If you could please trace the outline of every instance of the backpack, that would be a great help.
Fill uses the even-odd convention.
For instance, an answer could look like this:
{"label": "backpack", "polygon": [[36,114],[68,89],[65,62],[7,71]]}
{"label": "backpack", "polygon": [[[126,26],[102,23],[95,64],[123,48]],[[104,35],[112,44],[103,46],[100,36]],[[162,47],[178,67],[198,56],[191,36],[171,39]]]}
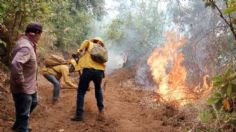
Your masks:
{"label": "backpack", "polygon": [[105,48],[102,46],[98,44],[94,43],[94,45],[90,52],[90,53],[92,60],[98,63],[101,63],[102,64],[108,61],[108,53],[106,49],[107,48]]}
{"label": "backpack", "polygon": [[62,57],[58,55],[57,55],[52,54],[48,56],[44,61],[44,65],[47,67],[52,67],[63,64],[67,64],[67,61]]}

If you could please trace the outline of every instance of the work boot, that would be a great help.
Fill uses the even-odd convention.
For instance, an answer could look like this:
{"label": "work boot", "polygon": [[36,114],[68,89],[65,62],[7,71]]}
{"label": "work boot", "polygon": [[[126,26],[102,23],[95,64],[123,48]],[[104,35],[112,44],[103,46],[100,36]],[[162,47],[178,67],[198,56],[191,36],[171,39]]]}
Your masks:
{"label": "work boot", "polygon": [[53,98],[52,103],[54,105],[58,103],[59,101],[59,99],[57,98]]}
{"label": "work boot", "polygon": [[32,131],[32,127],[29,123],[28,127],[28,131],[31,132]]}
{"label": "work boot", "polygon": [[15,124],[10,128],[14,131],[18,131],[18,126]]}
{"label": "work boot", "polygon": [[98,121],[105,121],[105,116],[104,111],[99,111],[97,118]]}
{"label": "work boot", "polygon": [[72,118],[71,117],[71,121],[83,121],[83,116],[81,115],[77,115]]}
{"label": "work boot", "polygon": [[[14,132],[18,132],[19,130],[19,128],[14,126],[11,128]],[[30,127],[28,127],[28,132],[31,132],[32,130],[32,128]]]}

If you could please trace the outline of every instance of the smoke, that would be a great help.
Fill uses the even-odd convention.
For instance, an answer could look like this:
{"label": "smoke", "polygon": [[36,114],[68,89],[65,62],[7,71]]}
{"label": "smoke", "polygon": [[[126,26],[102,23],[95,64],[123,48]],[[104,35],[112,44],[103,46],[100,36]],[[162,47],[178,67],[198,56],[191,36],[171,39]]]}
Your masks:
{"label": "smoke", "polygon": [[[107,15],[103,17],[102,21],[93,21],[94,29],[90,36],[98,36],[103,37],[109,52],[109,58],[106,71],[108,74],[115,70],[127,66],[135,65],[138,67],[135,79],[140,84],[148,87],[154,85],[150,76],[150,70],[146,63],[149,56],[154,48],[162,48],[166,38],[162,35],[168,31],[173,30],[188,38],[187,44],[181,49],[185,55],[185,59],[183,64],[187,69],[188,74],[187,77],[187,82],[193,86],[202,81],[202,77],[206,74],[213,75],[216,70],[216,58],[218,58],[219,54],[224,48],[228,37],[221,33],[226,31],[224,23],[220,19],[211,9],[205,8],[204,3],[201,1],[180,0],[180,4],[179,1],[154,1],[150,0],[146,1],[122,0],[106,0]],[[117,19],[123,22],[119,28],[119,30],[123,35],[117,40],[107,37],[107,31],[112,22]]]}
{"label": "smoke", "polygon": [[211,9],[205,7],[203,1],[192,1],[188,0],[185,5],[178,4],[178,2],[172,3],[169,4],[168,9],[169,18],[169,23],[172,23],[172,27],[182,35],[188,38],[187,44],[181,49],[185,55],[185,59],[183,63],[187,70],[187,81],[190,87],[194,87],[200,83],[201,86],[203,84],[202,79],[206,74],[212,76],[216,73],[219,68],[217,64],[217,60],[218,56],[229,49],[229,46],[226,46],[228,42],[227,41],[228,38],[226,34],[226,28],[225,24],[215,12]]}
{"label": "smoke", "polygon": [[[108,61],[106,65],[106,74],[109,74],[118,69],[127,66],[131,66],[135,65],[138,67],[137,74],[135,78],[136,82],[146,87],[152,87],[154,83],[152,81],[151,75],[148,66],[146,62],[148,57],[152,50],[156,45],[157,43],[161,44],[163,39],[162,36],[162,22],[158,20],[161,16],[158,10],[164,6],[157,5],[158,7],[153,6],[152,1],[148,1],[144,6],[148,7],[152,6],[151,10],[154,10],[154,12],[145,9],[145,10],[142,9],[143,5],[142,1],[123,0],[119,1],[115,0],[106,0],[106,6],[107,15],[103,17],[102,21],[94,20],[93,26],[93,30],[89,36],[91,37],[98,36],[102,37],[108,50],[109,56]],[[107,31],[110,25],[112,24],[113,20],[118,20],[122,21],[122,23],[118,30],[122,33],[122,36],[117,40],[112,39],[107,37]]]}
{"label": "smoke", "polygon": [[123,55],[121,51],[117,51],[113,49],[110,49],[109,52],[108,57],[109,55],[108,63],[107,61],[106,67],[107,65],[106,69],[106,73],[109,74],[113,72],[113,71],[123,67],[125,64],[125,60]]}
{"label": "smoke", "polygon": [[[104,38],[104,41],[109,54],[109,60],[108,58],[106,73],[110,73],[115,70],[123,67],[129,65],[127,66],[132,65],[138,62],[143,55],[144,54],[146,54],[146,50],[147,48],[142,46],[142,34],[137,30],[135,25],[130,24],[132,25],[122,24],[119,28],[119,29],[122,35],[119,39],[120,40],[114,40],[110,38],[107,37],[107,31],[112,23],[113,21],[118,19],[122,21],[122,23],[126,23],[128,20],[124,17],[125,13],[127,15],[123,9],[128,8],[131,6],[131,3],[125,5],[121,3],[126,1],[110,1],[106,0],[106,5],[107,15],[103,17],[102,21],[100,21],[94,20],[93,26],[93,30],[89,36],[91,37],[98,36]],[[121,10],[120,10],[121,6],[124,8]]]}
{"label": "smoke", "polygon": [[148,63],[141,63],[138,65],[138,69],[135,77],[136,82],[149,90],[154,90],[156,89],[156,85],[153,79],[152,78],[151,72],[148,65],[146,64]]}

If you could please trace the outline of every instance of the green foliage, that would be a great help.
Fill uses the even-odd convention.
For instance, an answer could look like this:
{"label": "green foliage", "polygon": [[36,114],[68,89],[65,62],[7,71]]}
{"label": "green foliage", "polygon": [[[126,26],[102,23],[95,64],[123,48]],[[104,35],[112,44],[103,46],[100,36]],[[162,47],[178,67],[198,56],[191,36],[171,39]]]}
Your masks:
{"label": "green foliage", "polygon": [[52,9],[54,13],[52,17],[50,19],[51,24],[53,27],[53,31],[55,34],[57,38],[55,45],[58,49],[62,51],[67,51],[71,49],[69,48],[78,48],[78,44],[85,38],[89,31],[89,25],[91,18],[91,16],[84,11],[79,11],[74,9],[72,3],[71,4],[68,0],[66,1],[62,1],[59,3],[55,3],[52,5]]}
{"label": "green foliage", "polygon": [[209,123],[213,121],[214,120],[214,116],[211,110],[210,109],[206,109],[206,110],[201,111],[198,116],[198,117],[200,120],[201,121],[204,123]]}
{"label": "green foliage", "polygon": [[224,11],[225,14],[229,14],[235,11],[236,11],[236,8],[234,7],[228,7],[230,8],[226,8]]}
{"label": "green foliage", "polygon": [[[229,66],[228,70],[226,70],[223,74],[219,75],[216,76],[212,78],[213,84],[213,91],[212,95],[208,98],[207,102],[210,107],[199,113],[199,117],[203,123],[209,122],[209,125],[213,125],[215,129],[219,129],[223,127],[223,126],[227,124],[232,125],[233,122],[234,124],[234,117],[233,106],[234,108],[232,101],[235,97],[236,93],[236,88],[232,81],[236,79],[236,73],[233,67],[234,66]],[[215,122],[210,122],[210,120],[215,120]]]}
{"label": "green foliage", "polygon": [[90,30],[91,25],[90,24],[93,18],[100,19],[105,14],[104,5],[104,0],[95,1],[95,0],[86,1],[74,0],[61,0],[55,1],[51,0],[43,1],[35,0],[37,1],[18,0],[14,1],[15,0],[0,0],[0,24],[6,27],[7,31],[0,35],[0,39],[6,45],[8,52],[8,57],[11,50],[20,33],[24,32],[24,30],[27,24],[32,21],[36,21],[42,23],[47,32],[51,35],[56,37],[55,46],[61,51],[66,51],[77,48],[81,41],[86,38]]}
{"label": "green foliage", "polygon": [[224,11],[225,14],[230,14],[236,11],[236,0],[227,0],[228,6]]}
{"label": "green foliage", "polygon": [[107,34],[108,39],[115,40],[113,41],[117,41],[121,40],[124,35],[123,29],[122,29],[124,22],[120,19],[114,19],[111,24],[110,24],[106,34]]}
{"label": "green foliage", "polygon": [[[1,33],[0,38],[0,40],[4,42],[7,50],[7,55],[3,58],[7,58],[5,60],[9,60],[9,58],[13,45],[14,47],[15,42],[20,34],[23,32],[27,24],[32,21],[37,21],[43,23],[47,19],[50,14],[50,2],[40,1],[36,1],[18,0],[14,1],[12,0],[0,0],[0,25],[2,25],[5,29],[5,31]],[[4,62],[8,63],[8,61]]]}
{"label": "green foliage", "polygon": [[30,21],[38,21],[43,22],[44,18],[48,18],[47,17],[50,11],[50,6],[49,8],[50,2],[32,1],[20,1],[4,0],[0,0],[1,5],[0,8],[1,12],[0,15],[2,19],[1,21],[8,27],[6,28],[13,31],[10,32],[14,32],[23,30],[26,24]]}
{"label": "green foliage", "polygon": [[222,99],[222,97],[221,93],[217,92],[215,92],[207,101],[208,104],[211,105],[219,103]]}
{"label": "green foliage", "polygon": [[[228,65],[228,69],[223,73],[212,78],[213,84],[213,92],[207,102],[211,107],[210,109],[214,115],[214,117],[216,120],[216,122],[213,122],[215,128],[220,129],[225,125],[234,125],[235,121],[235,111],[234,104],[235,106],[236,89],[236,85],[233,83],[236,78],[235,64],[231,64],[233,65]],[[236,9],[236,0],[226,0],[222,1],[210,0],[203,0],[205,3],[205,5],[217,10],[220,15],[219,15],[222,19],[229,27],[229,28],[234,36],[235,40],[236,38],[236,34],[235,29],[233,25],[236,21],[235,17],[233,17],[232,13],[235,13]],[[220,2],[226,6],[222,7],[220,6]],[[218,1],[218,6],[217,4]]]}
{"label": "green foliage", "polygon": [[[236,77],[235,76],[235,70],[234,72],[233,67],[229,67],[227,71],[221,75],[216,76],[212,78],[213,83],[215,90],[215,94],[217,94],[217,97],[222,98],[232,98],[232,94],[233,96],[235,91],[236,86],[235,88],[232,82]],[[218,96],[220,92],[221,96],[222,97]]]}
{"label": "green foliage", "polygon": [[92,26],[91,24],[94,19],[92,18],[100,19],[104,13],[103,7],[104,5],[104,0],[94,1],[86,1],[72,0],[74,1],[68,0],[63,0],[59,2],[55,2],[51,5],[52,11],[52,17],[49,18],[50,24],[52,28],[52,30],[56,37],[55,45],[59,51],[68,51],[77,49],[82,41],[87,38],[87,36],[91,31],[92,33]]}
{"label": "green foliage", "polygon": [[146,1],[122,0],[117,1],[120,5],[118,9],[119,13],[116,18],[116,19],[112,21],[106,30],[106,35],[109,40],[111,40],[114,47],[118,47],[123,50],[125,50],[129,52],[129,61],[132,60],[138,59],[139,57],[143,57],[144,53],[146,55],[150,50],[151,49],[161,42],[162,34],[163,30],[162,26],[164,25],[164,15],[161,14],[161,12],[158,8],[159,6],[159,2],[155,1]]}

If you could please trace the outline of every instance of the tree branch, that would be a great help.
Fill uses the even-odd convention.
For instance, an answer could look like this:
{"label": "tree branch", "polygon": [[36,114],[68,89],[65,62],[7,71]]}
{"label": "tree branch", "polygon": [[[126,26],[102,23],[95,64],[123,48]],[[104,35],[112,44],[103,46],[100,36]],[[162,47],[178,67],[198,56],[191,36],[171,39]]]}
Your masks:
{"label": "tree branch", "polygon": [[[211,2],[215,8],[216,8],[220,15],[220,16],[230,28],[230,29],[233,34],[235,39],[236,39],[236,33],[232,24],[231,20],[228,22],[224,16],[222,12],[213,0],[211,0]],[[226,4],[227,4],[227,3],[226,2]]]}

